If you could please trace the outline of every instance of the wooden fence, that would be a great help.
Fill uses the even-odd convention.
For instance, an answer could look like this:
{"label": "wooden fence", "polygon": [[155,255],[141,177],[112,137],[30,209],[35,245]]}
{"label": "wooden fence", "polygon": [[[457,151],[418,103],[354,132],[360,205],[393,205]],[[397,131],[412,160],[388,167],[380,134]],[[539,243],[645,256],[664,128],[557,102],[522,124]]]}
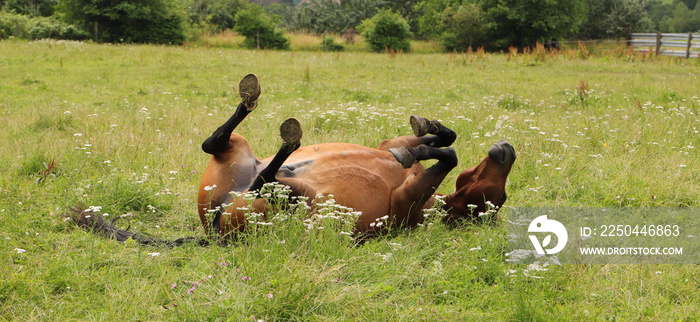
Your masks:
{"label": "wooden fence", "polygon": [[635,51],[653,52],[657,55],[675,56],[688,58],[693,57],[693,58],[700,57],[700,33],[690,33],[686,34],[670,33],[631,33],[627,45],[633,47]]}

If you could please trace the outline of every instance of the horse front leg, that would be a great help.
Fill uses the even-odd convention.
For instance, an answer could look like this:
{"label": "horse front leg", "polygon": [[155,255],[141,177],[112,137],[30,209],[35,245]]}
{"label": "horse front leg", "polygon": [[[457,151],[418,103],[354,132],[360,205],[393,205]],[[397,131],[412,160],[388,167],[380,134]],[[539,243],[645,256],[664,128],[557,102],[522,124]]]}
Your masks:
{"label": "horse front leg", "polygon": [[230,191],[244,191],[254,180],[257,173],[257,165],[258,161],[255,157],[252,149],[244,137],[232,132],[242,122],[247,115],[257,107],[257,100],[261,93],[259,81],[256,75],[248,74],[239,82],[239,92],[241,101],[233,115],[208,138],[202,144],[202,150],[212,155],[201,179],[198,200],[198,214],[207,234],[213,229],[218,235],[219,226],[208,219],[210,212],[215,212],[215,217],[220,217],[223,205],[231,201]]}
{"label": "horse front leg", "polygon": [[261,90],[257,76],[253,74],[248,74],[239,82],[239,94],[241,98],[241,102],[232,116],[209,137],[202,144],[202,149],[207,153],[216,156],[228,150],[229,144],[229,139],[232,133],[235,129],[245,118],[245,117],[257,107],[257,100],[261,92]]}

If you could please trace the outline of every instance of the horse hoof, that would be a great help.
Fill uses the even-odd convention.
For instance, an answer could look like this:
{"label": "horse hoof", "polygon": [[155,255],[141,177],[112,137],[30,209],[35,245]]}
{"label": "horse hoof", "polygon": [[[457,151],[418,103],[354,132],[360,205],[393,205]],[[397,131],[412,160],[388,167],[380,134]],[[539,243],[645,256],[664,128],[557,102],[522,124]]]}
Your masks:
{"label": "horse hoof", "polygon": [[249,112],[253,110],[257,107],[257,99],[261,93],[261,89],[258,78],[255,74],[248,74],[240,81],[239,86],[239,94],[241,98],[242,102],[241,103],[246,106],[246,110]]}
{"label": "horse hoof", "polygon": [[289,118],[282,123],[280,127],[280,135],[284,142],[292,145],[296,145],[300,144],[300,140],[302,136],[302,130],[300,122],[294,118]]}
{"label": "horse hoof", "polygon": [[420,137],[424,136],[429,133],[431,133],[431,127],[433,127],[432,122],[427,119],[423,117],[412,115],[410,118],[410,124],[412,128],[413,132],[416,137]]}
{"label": "horse hoof", "polygon": [[410,168],[415,163],[417,158],[412,148],[391,148],[389,151],[393,154],[397,161],[405,168]]}

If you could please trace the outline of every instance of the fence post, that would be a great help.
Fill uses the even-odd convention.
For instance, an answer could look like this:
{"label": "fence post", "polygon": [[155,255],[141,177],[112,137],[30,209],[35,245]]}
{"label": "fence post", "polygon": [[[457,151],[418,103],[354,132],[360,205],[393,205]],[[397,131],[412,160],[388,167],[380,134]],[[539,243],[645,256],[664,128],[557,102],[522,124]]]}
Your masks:
{"label": "fence post", "polygon": [[660,55],[661,41],[661,37],[662,37],[660,32],[657,32],[656,39],[656,54],[657,56]]}
{"label": "fence post", "polygon": [[628,24],[627,29],[627,46],[628,48],[632,46],[632,41],[631,43],[632,37],[631,26],[632,25]]}
{"label": "fence post", "polygon": [[690,56],[690,51],[693,37],[693,33],[691,32],[689,32],[688,37],[687,48],[686,53],[686,57],[684,58],[688,59]]}
{"label": "fence post", "polygon": [[94,41],[95,43],[99,43],[99,25],[98,21],[95,21],[94,24]]}

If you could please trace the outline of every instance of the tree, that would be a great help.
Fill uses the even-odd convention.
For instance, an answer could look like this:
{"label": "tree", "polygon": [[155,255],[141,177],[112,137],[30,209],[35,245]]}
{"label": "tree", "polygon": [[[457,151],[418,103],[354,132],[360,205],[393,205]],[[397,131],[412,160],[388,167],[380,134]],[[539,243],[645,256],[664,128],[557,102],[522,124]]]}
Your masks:
{"label": "tree", "polygon": [[385,5],[381,7],[388,8],[402,16],[408,22],[411,27],[412,32],[418,31],[418,21],[419,13],[416,9],[417,4],[421,2],[421,0],[384,0]]}
{"label": "tree", "polygon": [[583,23],[577,35],[578,39],[599,39],[622,38],[627,36],[628,28],[631,28],[633,32],[648,31],[654,29],[650,18],[644,5],[645,0],[588,0],[588,12],[586,21]]}
{"label": "tree", "polygon": [[414,9],[420,13],[418,20],[419,36],[432,39],[441,39],[446,48],[453,50],[463,50],[470,45],[475,46],[483,46],[490,50],[502,50],[512,46],[521,48],[534,45],[538,42],[566,37],[576,32],[586,17],[586,4],[579,0],[475,0],[422,0]]}
{"label": "tree", "polygon": [[334,33],[341,33],[350,28],[354,28],[364,20],[371,18],[384,3],[382,0],[346,0],[341,2],[337,2],[332,0],[313,0],[308,3],[303,4],[297,7],[289,8],[287,13],[284,16],[284,24],[291,30],[303,31],[317,34]]}
{"label": "tree", "polygon": [[369,44],[372,51],[379,52],[386,50],[404,51],[405,52],[410,50],[410,44],[409,39],[411,36],[410,27],[403,17],[386,9],[382,9],[375,16],[368,20],[363,21],[359,28]]}
{"label": "tree", "polygon": [[646,2],[645,6],[645,10],[649,17],[652,22],[652,25],[649,29],[649,31],[661,31],[661,24],[664,19],[669,16],[674,7],[670,4],[660,0],[651,0]]}
{"label": "tree", "polygon": [[195,0],[191,2],[190,9],[190,18],[193,23],[200,24],[208,24],[213,25],[213,31],[220,31],[228,29],[233,29],[235,24],[234,18],[236,13],[248,7],[251,4],[246,0]]}
{"label": "tree", "polygon": [[283,32],[276,29],[275,27],[279,20],[277,16],[270,16],[258,5],[251,5],[249,8],[242,10],[235,15],[235,25],[234,30],[242,35],[246,37],[244,43],[247,48],[262,48],[285,49],[289,48],[289,43]]}
{"label": "tree", "polygon": [[487,41],[486,37],[487,33],[494,25],[488,18],[477,1],[450,0],[423,0],[415,8],[421,15],[417,20],[419,36],[424,38],[441,40],[444,48],[448,51],[467,51],[469,47],[477,47],[485,45]]}
{"label": "tree", "polygon": [[579,0],[503,0],[497,1],[477,0],[486,14],[486,19],[494,23],[494,28],[490,29],[489,35],[490,39],[488,48],[493,49],[505,49],[511,46],[521,48],[535,45],[536,42],[543,42],[550,39],[560,39],[575,33],[586,18],[586,4]]}
{"label": "tree", "polygon": [[350,28],[357,27],[363,21],[376,15],[378,11],[386,5],[385,0],[347,0],[341,2],[341,8],[346,14],[346,18],[345,25],[338,29],[338,32],[342,32]]}
{"label": "tree", "polygon": [[700,6],[695,6],[695,9],[691,11],[689,7],[684,2],[678,2],[672,11],[670,16],[665,18],[661,23],[661,27],[663,31],[678,33],[683,33],[700,31]]}
{"label": "tree", "polygon": [[9,0],[5,1],[0,1],[0,8],[2,8],[6,11],[26,15],[33,17],[43,16],[46,17],[53,15],[54,11],[54,8],[56,4],[56,0]]}
{"label": "tree", "polygon": [[445,11],[460,5],[463,2],[459,0],[424,0],[417,4],[414,9],[417,13],[419,17],[416,19],[417,31],[418,37],[428,39],[438,39],[442,38],[445,31],[444,16]]}
{"label": "tree", "polygon": [[475,47],[482,46],[486,43],[485,37],[487,33],[494,24],[487,22],[485,14],[475,3],[466,3],[453,7],[449,7],[440,15],[442,27],[445,31],[442,36],[443,45],[447,51],[456,51],[463,52]]}
{"label": "tree", "polygon": [[688,8],[690,11],[694,11],[696,8],[697,4],[697,0],[681,0]]}
{"label": "tree", "polygon": [[177,0],[59,0],[57,7],[60,16],[64,21],[78,25],[85,29],[93,31],[95,42],[112,42],[178,44],[184,42],[184,12],[179,10]]}

